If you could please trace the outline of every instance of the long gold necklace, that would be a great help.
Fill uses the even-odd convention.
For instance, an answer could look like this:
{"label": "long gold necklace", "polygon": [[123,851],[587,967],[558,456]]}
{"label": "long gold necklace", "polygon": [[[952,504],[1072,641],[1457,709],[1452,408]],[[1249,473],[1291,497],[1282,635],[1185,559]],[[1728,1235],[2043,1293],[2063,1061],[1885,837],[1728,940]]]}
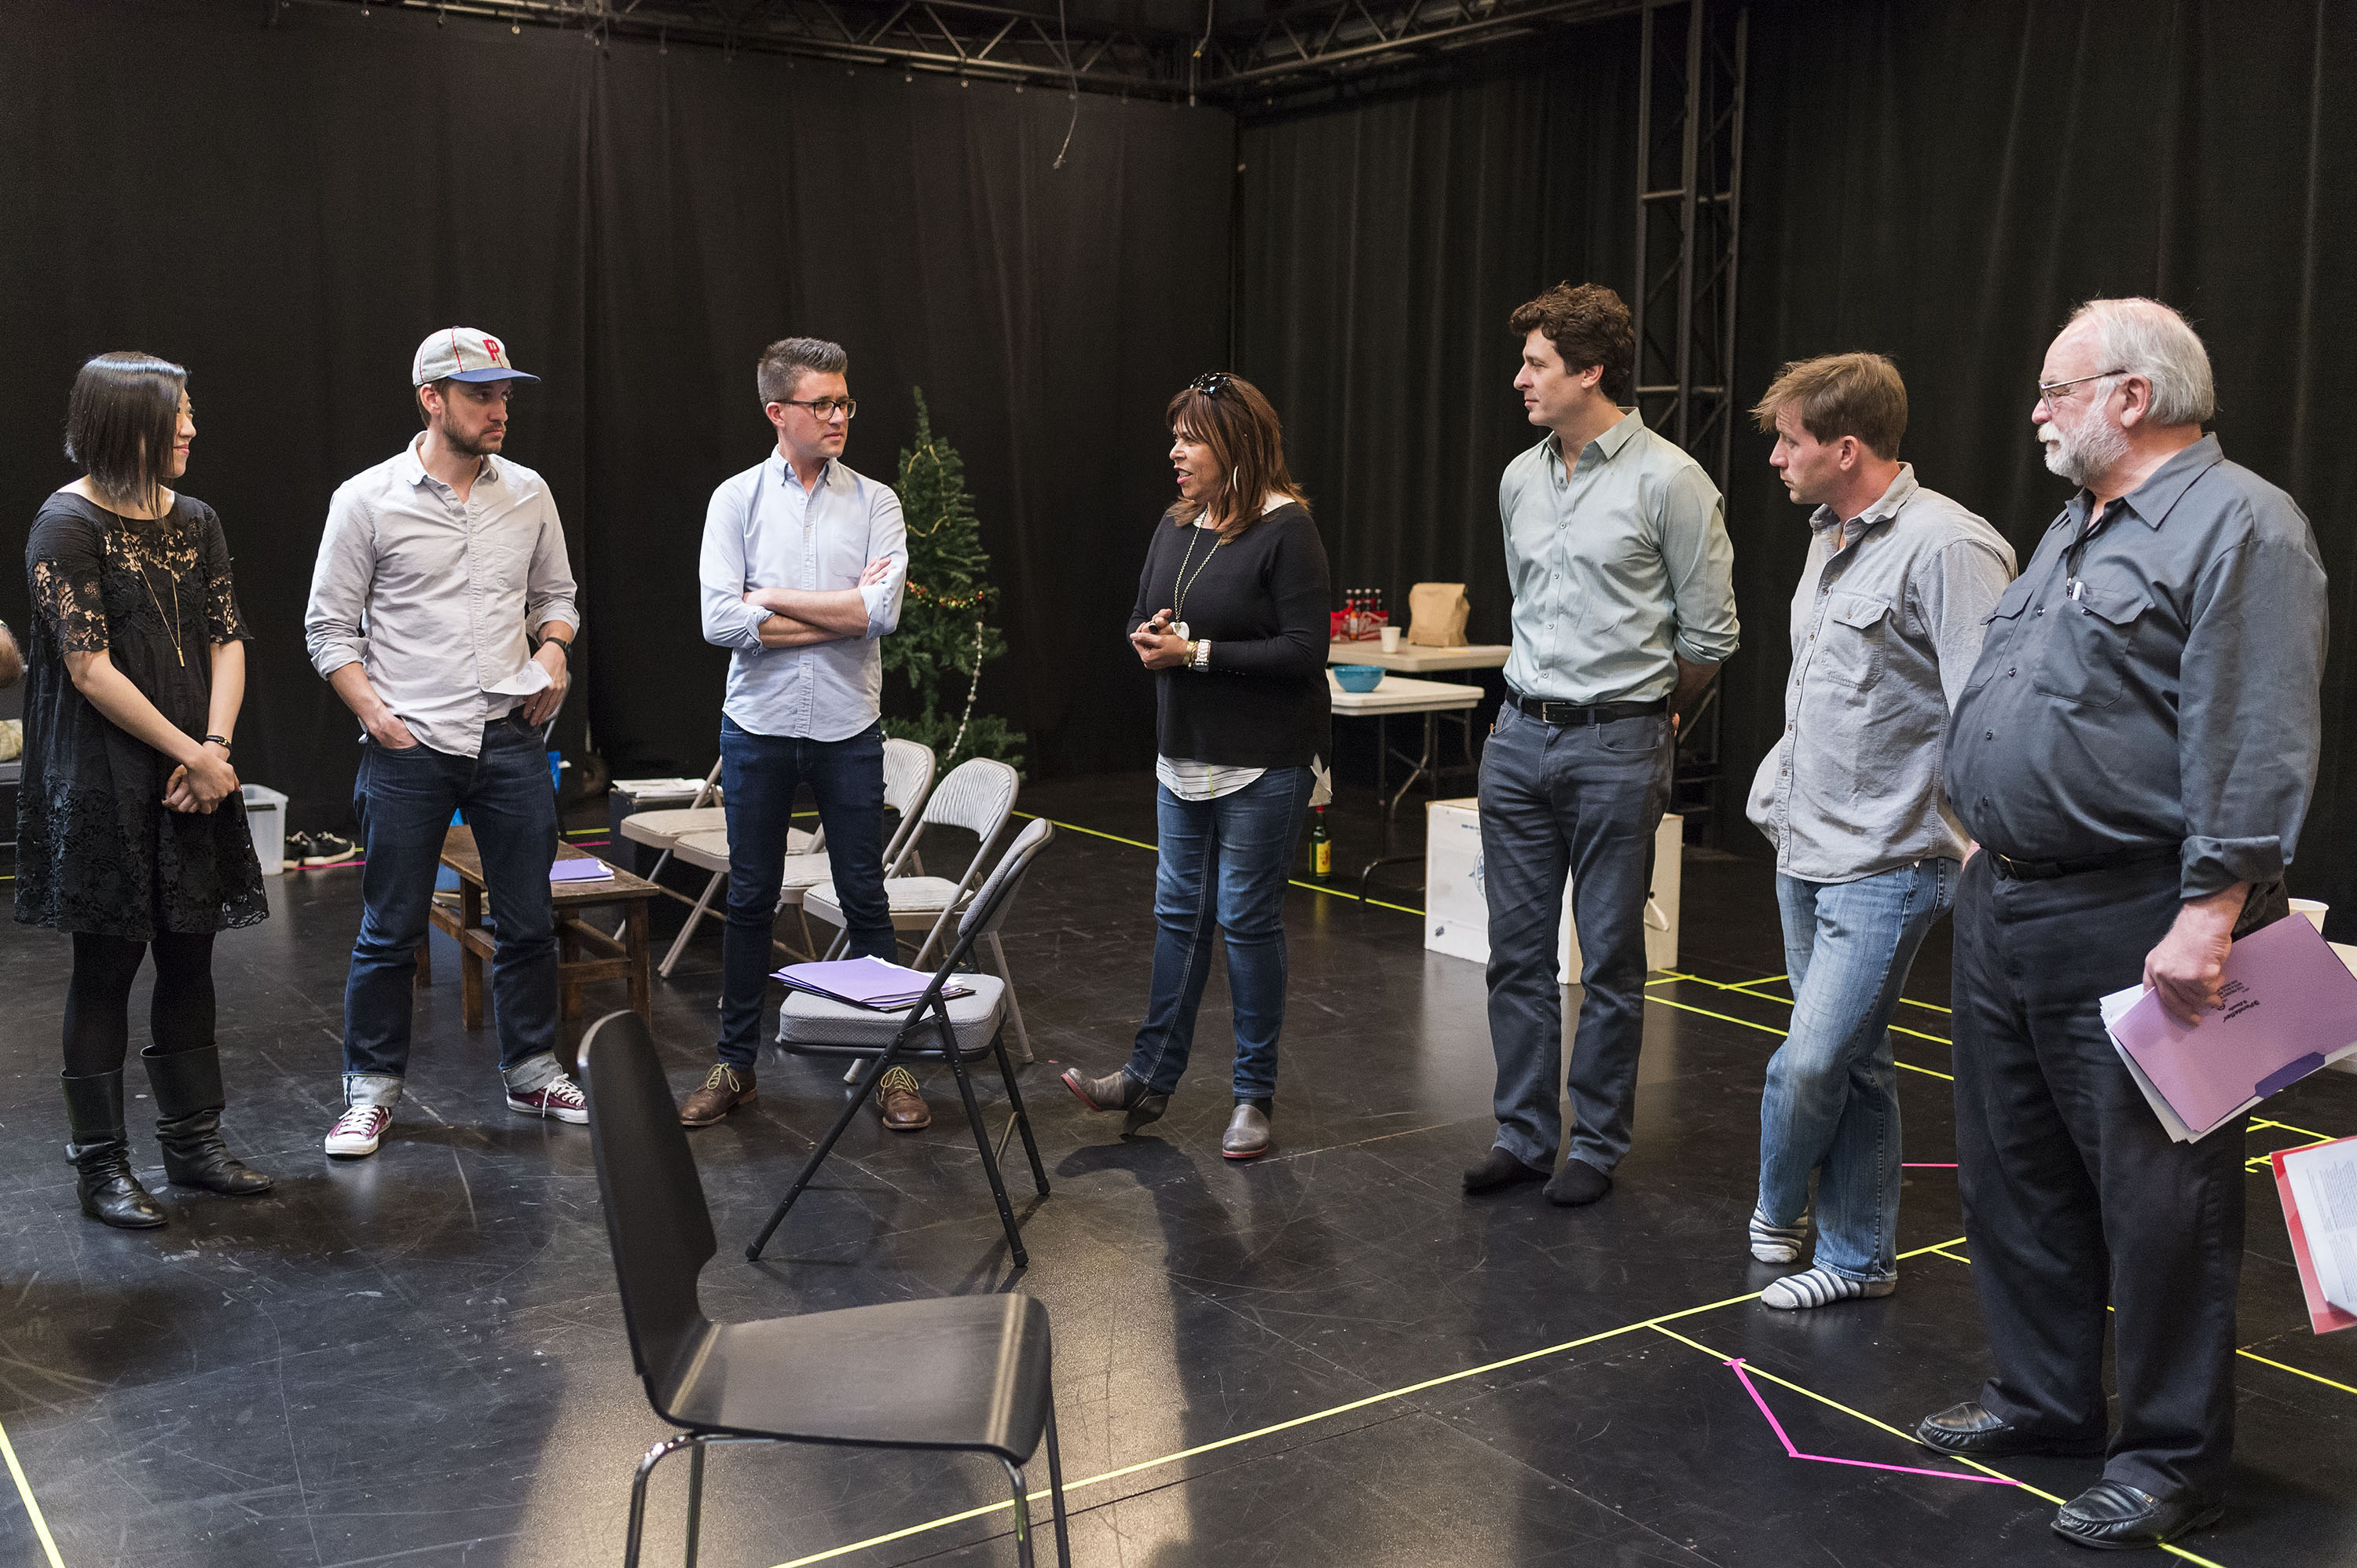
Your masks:
{"label": "long gold necklace", "polygon": [[[178,618],[176,574],[170,579],[172,604],[171,618],[167,624],[167,634],[175,650],[177,660],[181,668],[186,669],[184,646]],[[138,562],[135,568],[160,619],[164,617],[162,601],[153,591],[152,579],[145,563]],[[169,515],[168,510],[164,518],[151,520],[162,523]],[[129,558],[133,553],[126,548],[125,554]]]}
{"label": "long gold necklace", "polygon": [[[1173,615],[1175,635],[1183,639],[1189,639],[1190,634],[1183,617],[1183,606],[1188,590],[1208,566],[1224,540],[1214,531],[1214,543],[1201,566],[1196,568],[1191,577],[1187,572],[1196,537],[1190,537],[1178,576]],[[1202,530],[1189,524],[1190,535],[1200,534]]]}

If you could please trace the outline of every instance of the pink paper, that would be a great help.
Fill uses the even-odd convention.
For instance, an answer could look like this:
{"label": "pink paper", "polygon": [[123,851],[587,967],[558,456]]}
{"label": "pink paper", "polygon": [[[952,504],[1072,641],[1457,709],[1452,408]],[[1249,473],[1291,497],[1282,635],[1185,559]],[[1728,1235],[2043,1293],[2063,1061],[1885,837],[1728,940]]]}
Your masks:
{"label": "pink paper", "polygon": [[2309,921],[2292,916],[2234,942],[2224,966],[2223,1004],[2208,1012],[2199,1028],[2190,1028],[2168,1015],[2157,992],[2147,992],[2111,1026],[2114,1036],[2190,1131],[2204,1134],[2253,1099],[2264,1099],[2322,1065],[2326,1058],[2357,1041],[2357,975],[2353,975]]}

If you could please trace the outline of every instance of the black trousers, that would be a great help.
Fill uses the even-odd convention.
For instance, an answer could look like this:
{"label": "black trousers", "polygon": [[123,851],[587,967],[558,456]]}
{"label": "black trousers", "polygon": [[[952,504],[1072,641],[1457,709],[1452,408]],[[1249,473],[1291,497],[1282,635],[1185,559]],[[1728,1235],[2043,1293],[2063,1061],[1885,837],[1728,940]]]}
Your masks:
{"label": "black trousers", "polygon": [[2098,1438],[2107,1431],[2102,1357],[2107,1316],[2113,1327],[2120,1420],[2104,1473],[2156,1496],[2220,1493],[2233,1444],[2235,1301],[2244,1230],[2244,1119],[2238,1118],[2191,1145],[2172,1143],[2123,1066],[2100,1021],[2099,996],[2139,983],[2144,959],[2169,928],[2180,906],[2177,866],[2165,862],[2032,883],[1998,879],[1984,853],[1964,869],[1954,915],[1954,1058],[1959,1176],[1975,1280],[1996,1369],[1980,1398],[1991,1413],[2016,1426],[2061,1438]]}

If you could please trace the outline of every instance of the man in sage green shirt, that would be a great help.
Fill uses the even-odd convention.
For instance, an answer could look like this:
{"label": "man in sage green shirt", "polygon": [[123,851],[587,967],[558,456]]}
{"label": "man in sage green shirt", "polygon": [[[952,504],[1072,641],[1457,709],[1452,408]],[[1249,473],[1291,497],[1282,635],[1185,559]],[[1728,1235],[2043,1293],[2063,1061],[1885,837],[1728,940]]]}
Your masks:
{"label": "man in sage green shirt", "polygon": [[[1601,1198],[1628,1145],[1642,1025],[1643,908],[1651,886],[1653,836],[1669,799],[1677,714],[1738,647],[1731,554],[1717,490],[1695,461],[1619,404],[1632,390],[1635,339],[1628,308],[1609,288],[1561,285],[1516,310],[1510,328],[1524,340],[1518,387],[1531,422],[1551,434],[1507,467],[1500,503],[1513,603],[1507,694],[1480,768],[1480,805],[1489,926],[1489,1014],[1497,1069],[1495,1147],[1463,1176],[1469,1194],[1544,1179],[1549,1200],[1570,1207]],[[1562,1004],[1555,951],[1568,872],[1581,944],[1583,1001],[1568,1073],[1561,1058]],[[1559,1083],[1567,1087],[1577,1120],[1562,1171],[1554,1170],[1562,1134]]]}

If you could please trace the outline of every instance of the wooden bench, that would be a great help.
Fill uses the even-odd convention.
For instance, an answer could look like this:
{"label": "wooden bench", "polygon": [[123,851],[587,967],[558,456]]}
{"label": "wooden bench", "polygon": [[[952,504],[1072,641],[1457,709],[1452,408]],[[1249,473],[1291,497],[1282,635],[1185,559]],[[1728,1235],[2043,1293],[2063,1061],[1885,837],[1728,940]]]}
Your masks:
{"label": "wooden bench", "polygon": [[[662,891],[653,883],[616,868],[610,880],[553,884],[552,894],[559,950],[560,1018],[578,1017],[583,984],[616,979],[628,981],[630,1007],[651,1026],[651,983],[649,942],[650,904]],[[437,897],[429,908],[432,926],[452,936],[460,947],[462,1018],[468,1029],[480,1029],[484,1020],[484,963],[495,951],[494,937],[483,925],[486,890],[479,855],[470,827],[458,825],[449,828],[439,860],[459,877],[458,907],[454,910]],[[619,940],[587,921],[580,913],[591,908],[627,905],[627,921]],[[422,990],[432,983],[428,944],[420,944],[415,984]],[[567,843],[556,851],[559,861],[597,858]]]}

